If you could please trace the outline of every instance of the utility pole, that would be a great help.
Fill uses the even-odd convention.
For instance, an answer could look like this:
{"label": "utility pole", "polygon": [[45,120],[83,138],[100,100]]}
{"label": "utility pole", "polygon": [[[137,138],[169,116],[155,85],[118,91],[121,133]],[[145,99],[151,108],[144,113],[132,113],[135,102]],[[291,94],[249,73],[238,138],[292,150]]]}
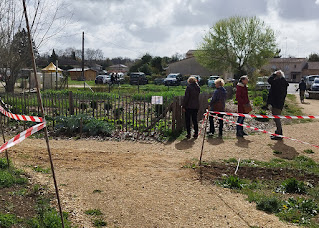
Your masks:
{"label": "utility pole", "polygon": [[[81,78],[84,82],[85,80],[84,71],[84,31],[82,34],[82,78]],[[85,87],[85,82],[84,83],[84,89]]]}

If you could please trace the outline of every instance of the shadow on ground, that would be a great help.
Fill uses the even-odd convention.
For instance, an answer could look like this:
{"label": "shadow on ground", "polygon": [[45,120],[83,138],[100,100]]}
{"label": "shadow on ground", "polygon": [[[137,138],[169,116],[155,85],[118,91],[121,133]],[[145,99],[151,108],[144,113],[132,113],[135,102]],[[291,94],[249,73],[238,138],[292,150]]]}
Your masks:
{"label": "shadow on ground", "polygon": [[298,156],[299,154],[294,147],[289,146],[285,144],[283,140],[279,140],[281,141],[278,141],[273,145],[270,146],[272,150],[279,152],[274,154],[275,156],[281,158],[281,159],[285,159],[292,160]]}
{"label": "shadow on ground", "polygon": [[188,139],[190,140],[184,139],[181,141],[175,144],[175,148],[178,150],[184,150],[192,148],[194,146],[195,142],[196,139],[192,138],[194,139]]}

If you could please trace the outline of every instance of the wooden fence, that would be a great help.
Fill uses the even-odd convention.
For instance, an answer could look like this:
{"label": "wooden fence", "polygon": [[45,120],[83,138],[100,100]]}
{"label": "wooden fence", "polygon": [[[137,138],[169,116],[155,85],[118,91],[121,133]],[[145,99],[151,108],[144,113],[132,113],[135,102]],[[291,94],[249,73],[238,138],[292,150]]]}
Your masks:
{"label": "wooden fence", "polygon": [[[47,121],[51,121],[54,123],[50,126],[54,127],[55,117],[62,116],[67,116],[84,114],[96,118],[110,122],[120,131],[130,132],[134,131],[143,132],[179,132],[183,130],[184,126],[184,114],[181,108],[183,97],[177,97],[171,98],[163,97],[163,105],[157,105],[151,104],[151,97],[147,96],[111,96],[107,94],[103,95],[99,94],[90,94],[73,93],[70,91],[61,93],[46,93],[42,94],[43,103]],[[39,108],[38,109],[36,94],[11,94],[5,93],[0,95],[3,101],[11,106],[11,111],[16,114],[35,115],[40,115]],[[208,105],[208,99],[212,94],[200,94],[200,107],[198,115],[198,120],[202,119],[204,113]],[[5,123],[8,124],[15,121],[5,118]]]}

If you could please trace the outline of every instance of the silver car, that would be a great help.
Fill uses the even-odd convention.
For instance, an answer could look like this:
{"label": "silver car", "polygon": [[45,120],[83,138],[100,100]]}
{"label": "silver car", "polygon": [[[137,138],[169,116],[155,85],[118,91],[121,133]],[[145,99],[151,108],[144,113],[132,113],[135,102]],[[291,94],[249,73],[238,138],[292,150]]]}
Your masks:
{"label": "silver car", "polygon": [[319,91],[319,78],[315,78],[314,81],[311,86],[311,91]]}

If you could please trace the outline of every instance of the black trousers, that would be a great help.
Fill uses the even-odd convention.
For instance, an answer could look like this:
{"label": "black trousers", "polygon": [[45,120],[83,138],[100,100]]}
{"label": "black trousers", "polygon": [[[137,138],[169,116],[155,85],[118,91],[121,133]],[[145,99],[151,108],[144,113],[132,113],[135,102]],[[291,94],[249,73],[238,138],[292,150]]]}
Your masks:
{"label": "black trousers", "polygon": [[186,109],[185,116],[186,125],[187,133],[189,136],[191,133],[191,119],[193,124],[194,128],[194,131],[197,136],[198,132],[198,124],[197,119],[198,109]]}
{"label": "black trousers", "polygon": [[[214,134],[215,133],[215,129],[214,122],[215,117],[211,116],[209,116],[210,126],[210,133]],[[219,126],[219,134],[222,134],[223,128],[223,124],[224,124],[223,120],[219,119],[218,118]],[[224,115],[220,114],[218,114],[218,117],[223,118]],[[215,115],[217,114],[212,114]]]}

